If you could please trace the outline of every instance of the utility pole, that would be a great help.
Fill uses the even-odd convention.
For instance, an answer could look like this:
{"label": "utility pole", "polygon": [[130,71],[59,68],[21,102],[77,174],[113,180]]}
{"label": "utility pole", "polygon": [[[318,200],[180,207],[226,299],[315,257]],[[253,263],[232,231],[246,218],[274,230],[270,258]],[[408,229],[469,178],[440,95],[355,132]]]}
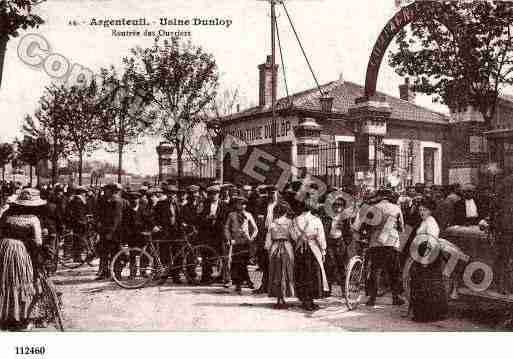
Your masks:
{"label": "utility pole", "polygon": [[272,143],[274,146],[277,142],[277,137],[276,114],[276,73],[275,68],[276,64],[275,51],[275,44],[276,22],[276,14],[275,10],[276,0],[270,0],[271,8],[271,95],[272,117]]}

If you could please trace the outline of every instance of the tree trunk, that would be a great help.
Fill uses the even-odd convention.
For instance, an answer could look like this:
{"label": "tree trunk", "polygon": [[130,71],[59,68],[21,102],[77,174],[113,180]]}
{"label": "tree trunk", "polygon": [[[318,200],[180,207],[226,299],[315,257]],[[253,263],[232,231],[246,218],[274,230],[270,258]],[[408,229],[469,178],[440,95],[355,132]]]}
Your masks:
{"label": "tree trunk", "polygon": [[6,182],[5,181],[5,165],[3,165],[2,168],[2,181]]}
{"label": "tree trunk", "polygon": [[124,144],[120,143],[118,145],[118,183],[122,184],[121,183],[122,170],[123,158],[123,145]]}
{"label": "tree trunk", "polygon": [[36,181],[36,187],[40,188],[40,169],[39,165],[41,164],[37,164],[35,167]]}
{"label": "tree trunk", "polygon": [[182,146],[178,146],[177,149],[177,177],[179,185],[183,176],[183,159],[182,154],[183,156],[183,148],[181,149],[178,148]]}
{"label": "tree trunk", "polygon": [[52,180],[52,185],[55,185],[57,181],[58,178],[57,167],[58,160],[56,156],[53,156],[52,159],[52,170],[51,174]]}
{"label": "tree trunk", "polygon": [[78,169],[78,177],[79,175],[78,181],[78,185],[81,186],[82,184],[82,179],[83,161],[83,152],[80,152],[79,156]]}
{"label": "tree trunk", "polygon": [[0,86],[1,88],[2,78],[3,68],[6,51],[6,47],[9,36],[6,34],[4,34],[0,36]]}
{"label": "tree trunk", "polygon": [[29,171],[30,177],[29,182],[29,186],[32,187],[33,173],[33,166],[31,165],[29,165]]}

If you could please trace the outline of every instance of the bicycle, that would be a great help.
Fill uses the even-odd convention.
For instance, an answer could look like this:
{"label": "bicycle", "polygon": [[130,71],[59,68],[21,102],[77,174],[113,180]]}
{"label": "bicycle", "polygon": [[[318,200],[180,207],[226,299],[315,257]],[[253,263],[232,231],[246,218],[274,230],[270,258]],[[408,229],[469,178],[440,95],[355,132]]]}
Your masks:
{"label": "bicycle", "polygon": [[[208,267],[212,272],[208,281],[203,281],[202,284],[211,284],[216,276],[221,276],[221,259],[216,250],[207,245],[193,245],[191,240],[197,236],[197,231],[193,228],[188,232],[182,232],[180,240],[154,239],[152,232],[142,232],[146,242],[142,248],[125,246],[114,256],[110,268],[112,277],[116,284],[125,289],[137,289],[143,287],[153,280],[157,280],[158,285],[164,284],[173,269],[180,268],[183,272],[188,282],[194,284],[200,283],[198,278],[205,279],[203,270]],[[169,258],[169,265],[164,265],[161,257],[160,244],[169,243],[183,242],[182,247],[174,256],[170,249]]]}
{"label": "bicycle", "polygon": [[[353,310],[357,308],[367,288],[367,284],[370,274],[370,262],[367,257],[367,252],[369,248],[367,240],[357,240],[355,241],[361,245],[361,255],[355,255],[348,261],[344,286],[344,295],[347,306],[349,310]],[[378,289],[377,294],[378,297],[384,296],[388,291],[387,277],[384,270],[381,270],[377,277],[377,281],[376,285]]]}
{"label": "bicycle", "polygon": [[37,294],[30,306],[28,312],[28,317],[34,321],[37,327],[49,327],[45,324],[50,324],[60,331],[64,331],[63,317],[61,312],[62,302],[52,282],[48,278],[44,270],[38,270],[37,278],[41,288],[41,292]]}
{"label": "bicycle", "polygon": [[[53,248],[48,248],[49,255],[52,257],[55,269],[59,264],[68,269],[75,269],[80,267],[86,263],[91,267],[95,265],[93,262],[99,257],[97,251],[97,245],[99,241],[99,235],[94,228],[94,221],[92,215],[87,215],[88,220],[86,233],[83,238],[76,234],[71,230],[66,231],[63,235],[57,237]],[[75,249],[73,247],[76,242],[81,242],[81,248]]]}

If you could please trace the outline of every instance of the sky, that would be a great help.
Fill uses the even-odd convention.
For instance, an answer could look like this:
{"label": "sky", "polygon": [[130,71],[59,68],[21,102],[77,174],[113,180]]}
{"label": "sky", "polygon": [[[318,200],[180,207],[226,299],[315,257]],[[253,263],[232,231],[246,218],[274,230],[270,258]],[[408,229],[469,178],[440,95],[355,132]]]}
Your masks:
{"label": "sky", "polygon": [[[77,63],[94,71],[111,65],[120,66],[122,57],[129,55],[129,50],[136,46],[148,47],[153,43],[153,37],[112,36],[112,29],[129,30],[133,28],[90,26],[91,19],[136,19],[144,17],[150,22],[149,30],[179,30],[191,32],[190,40],[214,55],[221,74],[221,89],[238,89],[241,96],[241,108],[258,102],[258,64],[262,63],[270,52],[270,6],[267,1],[257,0],[143,0],[49,0],[35,9],[47,22],[38,29],[22,32],[20,37],[11,39],[8,43],[0,94],[0,141],[10,141],[21,134],[19,130],[25,114],[33,114],[46,85],[60,80],[50,77],[43,69],[28,66],[17,56],[17,49],[23,36],[29,33],[35,33],[44,37],[50,45],[50,53],[57,53],[67,58],[71,64]],[[360,0],[356,1],[326,0],[288,0],[287,7],[320,84],[341,78],[363,85],[368,58],[379,33],[395,11],[394,0]],[[315,83],[282,10],[278,6],[278,24],[285,62],[288,86],[291,93],[314,87]],[[125,155],[126,171],[154,175],[158,169],[155,149],[158,139],[148,139]],[[232,20],[231,26],[193,26],[187,27],[159,26],[160,17],[184,19],[211,19]],[[398,86],[403,80],[390,69],[384,57],[378,80],[378,90],[398,97]],[[430,98],[418,97],[416,103],[444,112],[444,108],[432,104]],[[116,155],[99,151],[92,157],[115,162]],[[278,96],[285,96],[282,73],[280,67]],[[70,21],[77,21],[77,26],[69,25]]]}

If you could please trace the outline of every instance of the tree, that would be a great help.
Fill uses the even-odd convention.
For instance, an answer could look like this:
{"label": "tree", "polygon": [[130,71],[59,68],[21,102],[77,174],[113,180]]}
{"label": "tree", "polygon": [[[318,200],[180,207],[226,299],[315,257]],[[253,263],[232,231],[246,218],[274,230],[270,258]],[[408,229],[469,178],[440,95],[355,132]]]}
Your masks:
{"label": "tree", "polygon": [[48,156],[52,165],[51,175],[53,184],[57,183],[58,173],[58,160],[70,152],[69,145],[65,131],[65,123],[62,118],[60,110],[61,106],[58,103],[60,88],[52,86],[46,88],[44,95],[39,99],[40,108],[34,112],[34,117],[27,115],[24,120],[22,127],[22,133],[31,137],[36,138],[43,136],[47,139],[50,147]]}
{"label": "tree", "polygon": [[19,36],[19,29],[35,28],[44,23],[42,18],[32,13],[32,7],[44,1],[38,0],[1,0],[0,3],[0,86],[2,81],[3,64],[5,59],[6,47],[9,37],[15,37]]}
{"label": "tree", "polygon": [[32,173],[33,167],[35,168],[37,180],[37,184],[39,187],[40,179],[39,166],[42,160],[47,160],[49,155],[50,150],[50,146],[46,138],[40,137],[35,138],[25,135],[22,141],[18,141],[18,157],[20,161],[25,163],[29,165],[30,175],[30,181],[29,183],[32,187]]}
{"label": "tree", "polygon": [[147,114],[146,107],[151,99],[147,94],[151,90],[147,88],[148,84],[143,77],[135,71],[135,65],[134,61],[126,61],[124,71],[120,76],[113,66],[108,70],[102,68],[103,90],[103,100],[107,102],[109,111],[109,116],[103,119],[109,123],[104,127],[104,132],[101,137],[107,143],[106,150],[109,152],[117,152],[118,156],[118,183],[121,183],[121,178],[123,170],[123,154],[128,146],[138,142],[138,141],[152,123],[151,117],[151,113]]}
{"label": "tree", "polygon": [[56,132],[56,136],[61,142],[56,150],[68,151],[78,157],[78,164],[79,184],[82,185],[82,173],[84,157],[98,148],[101,140],[102,134],[108,124],[102,120],[108,116],[108,111],[105,103],[101,101],[100,93],[94,80],[89,85],[79,87],[75,86],[69,87],[62,85],[58,88],[55,84],[48,90],[51,94],[52,98],[49,106],[50,116],[55,122],[53,128]]}
{"label": "tree", "polygon": [[513,84],[513,57],[512,46],[513,6],[505,2],[466,2],[461,1],[440,3],[442,11],[456,15],[461,21],[453,33],[439,23],[428,13],[411,23],[409,32],[404,29],[397,35],[396,42],[399,48],[390,54],[389,63],[399,75],[403,76],[407,74],[415,78],[415,91],[429,95],[434,95],[434,101],[444,103],[454,110],[459,110],[472,106],[481,113],[488,124],[494,115],[498,97],[503,87]]}
{"label": "tree", "polygon": [[216,63],[212,55],[207,53],[200,47],[193,46],[191,42],[180,42],[178,38],[173,38],[162,43],[155,41],[153,47],[144,49],[139,47],[132,49],[132,58],[123,60],[127,63],[132,61],[138,64],[138,69],[152,89],[151,99],[155,109],[156,124],[155,130],[163,136],[165,140],[173,144],[177,155],[177,167],[178,178],[183,177],[183,160],[185,151],[190,152],[190,146],[189,141],[196,127],[203,121],[202,116],[203,111],[212,101],[215,97],[218,84],[218,75]]}
{"label": "tree", "polygon": [[14,148],[12,144],[8,143],[1,143],[0,146],[0,165],[2,169],[2,181],[5,181],[5,166],[9,163],[11,162],[14,157]]}

